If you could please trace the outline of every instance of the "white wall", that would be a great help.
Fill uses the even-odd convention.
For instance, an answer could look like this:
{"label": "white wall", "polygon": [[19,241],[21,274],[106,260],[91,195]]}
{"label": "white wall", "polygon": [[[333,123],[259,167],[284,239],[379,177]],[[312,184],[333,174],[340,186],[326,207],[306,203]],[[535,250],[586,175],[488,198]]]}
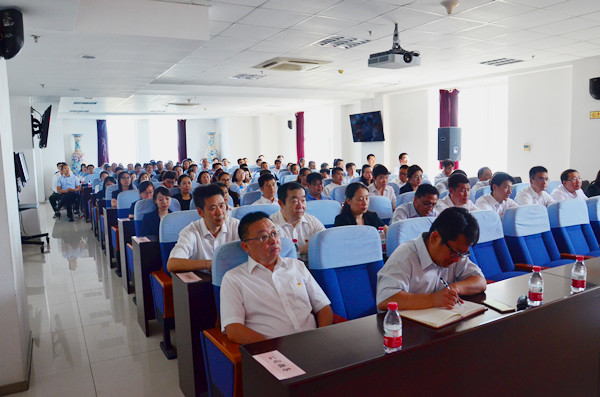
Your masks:
{"label": "white wall", "polygon": [[20,237],[18,207],[16,186],[14,180],[14,173],[13,144],[10,109],[9,90],[7,78],[6,63],[5,59],[0,59],[0,165],[3,172],[0,173],[0,233],[3,237],[0,241],[0,250],[2,257],[0,264],[0,315],[2,326],[2,335],[0,339],[0,387],[26,381],[28,377],[26,370],[30,342],[31,338],[27,310],[27,299],[26,295]]}
{"label": "white wall", "polygon": [[[509,77],[508,82],[508,173],[522,177],[523,181],[528,181],[528,171],[532,166],[541,165],[548,168],[550,180],[558,180],[561,172],[578,162],[583,168],[586,160],[570,156],[571,137],[571,110],[572,74],[571,67]],[[582,149],[594,158],[600,143],[597,134],[592,134],[598,130],[598,125],[595,131],[585,130],[588,138]],[[573,141],[582,133],[573,126]],[[523,144],[531,144],[531,152],[523,151]],[[595,148],[590,139],[597,141]],[[591,164],[590,170],[598,165]],[[589,173],[583,177],[591,177]]]}
{"label": "white wall", "polygon": [[[213,132],[217,130],[217,123],[215,119],[188,119],[186,123],[186,132],[187,156],[197,162],[199,162],[205,156],[205,152],[208,145],[208,132]],[[215,140],[215,145],[217,148],[219,153],[219,157],[222,158],[221,143],[221,137],[216,133]]]}
{"label": "white wall", "polygon": [[[589,92],[589,78],[600,77],[600,57],[585,59],[573,63],[572,78],[572,102],[566,105],[572,111],[571,124],[571,144],[570,148],[571,166],[579,171],[583,179],[594,180],[600,167],[597,159],[600,146],[600,119],[590,119],[590,111],[600,111],[600,101],[592,98]],[[570,153],[565,146],[560,152],[566,154]]]}
{"label": "white wall", "polygon": [[72,160],[71,160],[74,149],[74,139],[73,134],[82,134],[80,142],[80,146],[84,155],[82,163],[91,164],[98,166],[97,162],[98,158],[97,143],[97,124],[95,119],[63,119],[62,124],[63,128],[64,140],[65,162],[72,167]]}

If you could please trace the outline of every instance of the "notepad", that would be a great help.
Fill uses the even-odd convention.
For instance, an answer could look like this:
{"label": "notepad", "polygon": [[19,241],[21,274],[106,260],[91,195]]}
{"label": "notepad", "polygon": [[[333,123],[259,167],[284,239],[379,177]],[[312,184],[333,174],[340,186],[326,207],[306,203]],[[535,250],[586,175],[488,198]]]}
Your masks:
{"label": "notepad", "polygon": [[432,308],[416,310],[403,310],[399,312],[402,317],[418,322],[433,328],[440,328],[487,310],[483,305],[468,301],[463,301],[462,306],[456,305],[453,309],[437,308]]}

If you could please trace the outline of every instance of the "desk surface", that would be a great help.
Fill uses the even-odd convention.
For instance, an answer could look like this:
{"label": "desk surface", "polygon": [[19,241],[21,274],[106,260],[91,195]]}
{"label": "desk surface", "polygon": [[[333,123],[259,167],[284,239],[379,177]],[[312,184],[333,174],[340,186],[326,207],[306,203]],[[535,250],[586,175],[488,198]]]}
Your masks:
{"label": "desk surface", "polygon": [[[588,283],[600,285],[600,258],[593,258],[583,261],[586,265],[587,271],[587,279]],[[544,277],[546,274],[550,274],[559,276],[570,279],[571,277],[572,263],[567,265],[547,269],[542,272]]]}

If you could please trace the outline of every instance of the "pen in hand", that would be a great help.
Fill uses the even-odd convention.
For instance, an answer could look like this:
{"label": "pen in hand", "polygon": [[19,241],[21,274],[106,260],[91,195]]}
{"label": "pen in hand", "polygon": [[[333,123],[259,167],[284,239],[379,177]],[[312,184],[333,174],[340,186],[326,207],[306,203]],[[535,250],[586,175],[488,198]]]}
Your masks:
{"label": "pen in hand", "polygon": [[[443,283],[446,288],[451,289],[449,285],[444,279],[440,277],[439,280]],[[456,303],[460,306],[462,306],[461,302],[460,304],[460,298],[459,300],[458,298]]]}

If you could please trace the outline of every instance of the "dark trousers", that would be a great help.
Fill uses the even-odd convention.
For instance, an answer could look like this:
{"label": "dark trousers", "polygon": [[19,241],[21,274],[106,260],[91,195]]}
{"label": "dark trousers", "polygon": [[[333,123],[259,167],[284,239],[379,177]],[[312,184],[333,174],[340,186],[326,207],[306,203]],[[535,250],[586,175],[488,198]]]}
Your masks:
{"label": "dark trousers", "polygon": [[73,207],[77,205],[79,196],[76,192],[68,192],[60,194],[60,198],[58,208],[65,207],[67,210],[67,214],[70,219],[73,215]]}
{"label": "dark trousers", "polygon": [[54,192],[49,196],[49,201],[51,205],[54,212],[57,212],[59,208],[58,206],[58,202],[60,198],[60,196],[58,193]]}

